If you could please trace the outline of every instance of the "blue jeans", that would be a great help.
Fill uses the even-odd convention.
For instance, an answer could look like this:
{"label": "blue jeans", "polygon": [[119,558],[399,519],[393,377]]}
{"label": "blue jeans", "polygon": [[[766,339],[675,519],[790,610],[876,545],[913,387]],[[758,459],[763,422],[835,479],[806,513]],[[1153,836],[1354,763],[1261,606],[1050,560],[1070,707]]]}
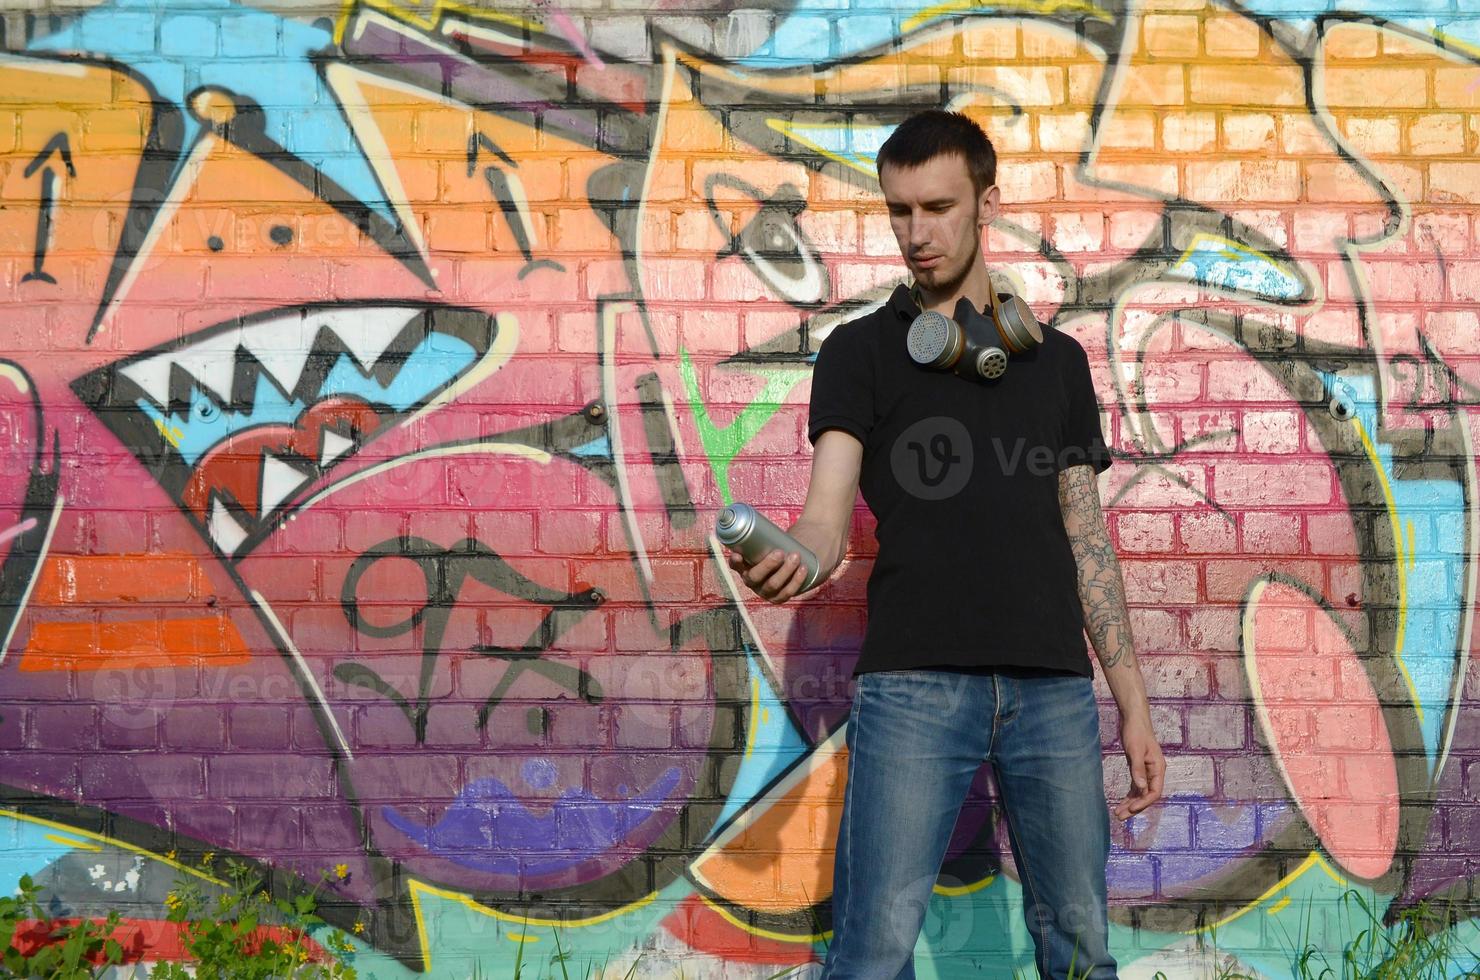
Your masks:
{"label": "blue jeans", "polygon": [[982,762],[990,760],[1008,827],[1011,852],[1022,883],[1025,922],[1034,942],[1036,967],[1043,978],[1116,978],[1116,964],[1108,949],[1106,865],[1110,846],[1109,812],[1104,790],[1098,713],[1091,679],[1077,676],[1025,677],[930,670],[896,670],[859,674],[845,737],[849,752],[848,773],[834,869],[833,935],[821,976],[826,980],[914,980],[913,949],[963,800]]}

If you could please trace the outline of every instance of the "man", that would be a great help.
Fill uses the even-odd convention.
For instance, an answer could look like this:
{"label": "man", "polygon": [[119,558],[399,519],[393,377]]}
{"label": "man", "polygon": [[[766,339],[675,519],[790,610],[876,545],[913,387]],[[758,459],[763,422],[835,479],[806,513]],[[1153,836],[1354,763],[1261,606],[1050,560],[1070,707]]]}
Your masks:
{"label": "man", "polygon": [[[868,619],[846,733],[849,767],[834,869],[833,933],[823,978],[913,978],[912,952],[962,802],[981,762],[991,762],[1041,976],[1114,978],[1116,962],[1108,950],[1106,867],[1110,842],[1093,674],[1083,643],[1087,631],[1116,704],[1133,786],[1115,814],[1125,820],[1161,797],[1165,767],[1136,658],[1119,569],[1100,507],[1095,476],[1110,465],[1085,351],[1071,336],[1046,329],[1041,345],[1011,357],[1005,374],[986,382],[915,364],[906,347],[907,328],[924,309],[952,316],[960,297],[987,310],[992,288],[982,253],[982,235],[999,211],[994,151],[985,133],[965,115],[933,110],[906,119],[881,147],[877,159],[881,189],[913,287],[900,286],[881,309],[837,327],[818,350],[807,431],[815,452],[804,512],[789,532],[832,573],[846,550],[851,513],[859,487],[878,522],[879,551],[867,587]],[[773,551],[753,565],[732,552],[728,562],[753,591],[776,604],[796,597],[806,576],[798,555]]]}

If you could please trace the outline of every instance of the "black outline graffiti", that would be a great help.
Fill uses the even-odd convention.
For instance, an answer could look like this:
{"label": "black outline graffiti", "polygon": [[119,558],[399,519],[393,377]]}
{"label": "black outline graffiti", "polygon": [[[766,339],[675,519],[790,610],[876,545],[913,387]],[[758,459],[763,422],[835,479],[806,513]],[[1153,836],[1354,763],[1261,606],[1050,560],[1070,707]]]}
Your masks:
{"label": "black outline graffiti", "polygon": [[[505,659],[511,664],[477,712],[476,729],[485,729],[489,714],[516,679],[525,671],[534,671],[592,704],[603,701],[600,682],[582,669],[541,659],[566,631],[606,600],[596,588],[570,594],[546,587],[519,572],[495,550],[477,539],[466,538],[446,548],[422,537],[388,539],[364,551],[351,565],[341,588],[340,604],[349,626],[367,637],[388,638],[404,635],[423,625],[421,668],[415,699],[408,698],[366,664],[343,660],[332,669],[336,678],[375,692],[395,703],[406,716],[419,746],[425,744],[434,672],[443,648],[443,633],[466,580],[471,579],[514,597],[551,607],[525,645],[517,648],[478,645],[470,649],[485,656]],[[360,612],[357,592],[362,576],[384,559],[408,559],[421,571],[426,589],[425,602],[400,622],[382,625],[368,623]]]}
{"label": "black outline graffiti", "polygon": [[[39,281],[55,285],[57,280],[43,269],[49,243],[55,200],[56,171],[48,164],[42,170],[42,174],[33,261],[33,268],[22,276],[21,282]],[[52,137],[23,170],[24,177],[31,177],[43,163],[47,163],[54,151],[59,157],[69,176],[75,177],[77,172],[72,160],[69,141],[65,132],[58,132]]]}

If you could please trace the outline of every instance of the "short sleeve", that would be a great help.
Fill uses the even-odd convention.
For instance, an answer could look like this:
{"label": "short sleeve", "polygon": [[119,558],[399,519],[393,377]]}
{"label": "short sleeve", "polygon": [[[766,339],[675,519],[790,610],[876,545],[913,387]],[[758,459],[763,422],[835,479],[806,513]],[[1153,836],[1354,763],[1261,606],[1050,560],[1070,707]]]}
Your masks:
{"label": "short sleeve", "polygon": [[843,324],[834,329],[819,347],[813,370],[807,432],[809,441],[814,444],[823,431],[830,428],[839,428],[852,434],[861,442],[865,442],[874,422],[874,372],[865,338],[855,324]]}
{"label": "short sleeve", "polygon": [[1112,458],[1104,439],[1100,417],[1100,411],[1086,352],[1078,342],[1066,336],[1069,342],[1067,378],[1067,406],[1058,468],[1062,470],[1074,465],[1089,463],[1097,474],[1111,466]]}

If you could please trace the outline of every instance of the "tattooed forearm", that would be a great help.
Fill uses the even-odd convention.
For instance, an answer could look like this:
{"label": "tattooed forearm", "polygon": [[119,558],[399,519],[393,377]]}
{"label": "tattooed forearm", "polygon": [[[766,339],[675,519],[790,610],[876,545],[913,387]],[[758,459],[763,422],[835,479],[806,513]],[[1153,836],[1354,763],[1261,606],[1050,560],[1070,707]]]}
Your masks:
{"label": "tattooed forearm", "polygon": [[1078,587],[1087,633],[1103,667],[1107,670],[1118,665],[1136,668],[1133,640],[1120,569],[1104,520],[1093,468],[1087,465],[1076,465],[1059,472],[1059,497],[1065,526],[1078,569]]}

